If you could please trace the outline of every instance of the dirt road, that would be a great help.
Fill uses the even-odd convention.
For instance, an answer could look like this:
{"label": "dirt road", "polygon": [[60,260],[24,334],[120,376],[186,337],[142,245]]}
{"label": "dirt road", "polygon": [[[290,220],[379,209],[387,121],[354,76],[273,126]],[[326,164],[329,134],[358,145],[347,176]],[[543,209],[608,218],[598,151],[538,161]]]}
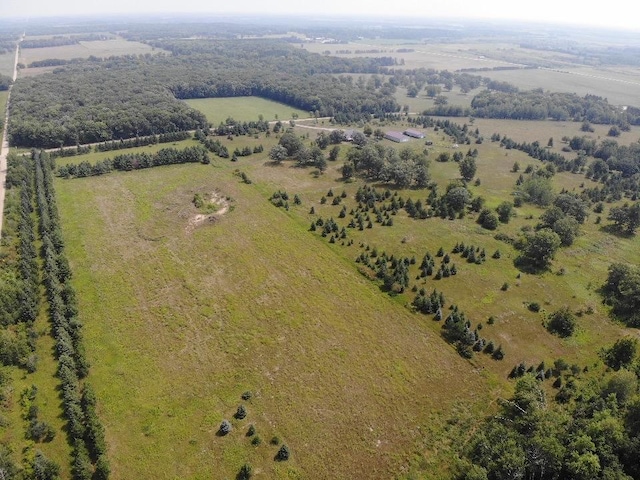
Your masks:
{"label": "dirt road", "polygon": [[[7,134],[7,130],[9,118],[9,106],[11,86],[9,88],[9,94],[7,98],[7,107],[4,119],[4,126],[1,145],[0,143],[0,239],[2,234],[2,228],[4,209],[5,188],[7,168],[7,156],[9,149]],[[17,80],[17,67],[19,55],[19,45],[25,35],[23,35],[16,46],[15,58],[14,62],[13,81]]]}

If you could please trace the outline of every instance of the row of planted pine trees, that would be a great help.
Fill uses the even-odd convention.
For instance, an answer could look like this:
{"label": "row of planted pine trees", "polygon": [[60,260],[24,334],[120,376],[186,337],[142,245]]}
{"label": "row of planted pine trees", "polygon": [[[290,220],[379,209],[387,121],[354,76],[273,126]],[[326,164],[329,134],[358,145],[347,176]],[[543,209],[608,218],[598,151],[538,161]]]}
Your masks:
{"label": "row of planted pine trees", "polygon": [[52,172],[53,164],[47,153],[33,151],[30,166],[34,169],[35,191],[35,201],[39,221],[38,226],[42,247],[41,251],[43,275],[52,333],[56,343],[56,350],[63,408],[67,423],[68,438],[73,450],[72,470],[74,479],[80,480],[91,479],[103,480],[109,477],[110,468],[106,455],[106,447],[103,427],[96,414],[96,397],[89,383],[85,381],[89,369],[82,338],[82,324],[79,320],[75,292],[70,282],[71,272],[65,253],[54,189]]}

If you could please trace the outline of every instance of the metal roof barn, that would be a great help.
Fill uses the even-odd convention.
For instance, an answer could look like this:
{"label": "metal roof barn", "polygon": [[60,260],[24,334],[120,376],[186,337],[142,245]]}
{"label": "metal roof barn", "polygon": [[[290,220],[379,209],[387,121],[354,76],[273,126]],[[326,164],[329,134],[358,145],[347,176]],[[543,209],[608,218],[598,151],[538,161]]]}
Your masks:
{"label": "metal roof barn", "polygon": [[406,142],[410,139],[402,133],[394,131],[389,131],[391,132],[386,132],[384,138],[395,142],[400,143]]}
{"label": "metal roof barn", "polygon": [[412,129],[408,129],[404,131],[404,135],[406,135],[415,138],[425,138],[425,134],[424,133],[417,130]]}

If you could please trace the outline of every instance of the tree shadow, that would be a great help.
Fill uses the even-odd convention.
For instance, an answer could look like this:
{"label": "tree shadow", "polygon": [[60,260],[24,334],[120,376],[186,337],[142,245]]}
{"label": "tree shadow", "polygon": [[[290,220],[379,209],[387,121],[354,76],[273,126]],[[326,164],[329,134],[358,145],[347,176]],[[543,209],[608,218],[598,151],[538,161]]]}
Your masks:
{"label": "tree shadow", "polygon": [[629,239],[634,237],[635,233],[622,230],[614,225],[610,224],[611,225],[605,225],[600,227],[599,230],[602,232],[610,234],[622,239]]}
{"label": "tree shadow", "polygon": [[532,264],[524,257],[521,255],[514,259],[514,266],[519,270],[524,273],[535,275],[539,275],[548,271],[549,269],[547,264],[543,266]]}

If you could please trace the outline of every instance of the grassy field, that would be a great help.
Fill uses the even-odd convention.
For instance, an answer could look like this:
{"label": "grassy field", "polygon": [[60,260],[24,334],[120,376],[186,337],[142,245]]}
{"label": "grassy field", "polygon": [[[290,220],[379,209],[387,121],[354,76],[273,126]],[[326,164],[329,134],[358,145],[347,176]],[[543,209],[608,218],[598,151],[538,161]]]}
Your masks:
{"label": "grassy field", "polygon": [[291,119],[295,115],[301,118],[309,117],[310,113],[299,109],[280,103],[258,97],[248,96],[250,97],[232,97],[197,99],[193,99],[185,101],[189,106],[202,112],[213,126],[216,126],[230,117],[236,120],[245,121],[257,120],[261,114],[266,122],[278,119],[283,121]]}
{"label": "grassy field", "polygon": [[[468,375],[472,369],[419,320],[357,273],[352,262],[306,231],[298,219],[270,205],[265,199],[275,186],[268,181],[247,187],[231,174],[232,164],[209,166],[181,166],[79,181],[59,182],[57,187],[83,316],[93,368],[90,380],[97,386],[115,478],[190,478],[231,477],[248,460],[267,478],[386,476],[398,470],[435,409],[444,414],[455,399],[481,399],[486,395],[482,375]],[[189,232],[193,193],[216,191],[232,197],[232,210],[217,223]],[[223,438],[214,435],[221,420],[232,416],[245,390],[254,392],[245,421],[234,421],[235,432]],[[277,172],[311,189],[335,185],[330,179],[309,180],[308,172],[287,168]],[[268,443],[277,434],[293,451],[293,460],[282,465],[271,460],[278,448]],[[245,434],[248,424],[254,424],[265,444],[254,448]]]}
{"label": "grassy field", "polygon": [[8,53],[0,54],[0,74],[12,77],[13,75],[14,63],[15,55],[15,51]]}
{"label": "grassy field", "polygon": [[[446,444],[459,444],[446,419],[478,417],[491,408],[491,400],[508,393],[507,372],[521,360],[531,364],[563,357],[584,366],[597,361],[597,350],[620,336],[623,330],[609,320],[596,292],[611,261],[640,262],[638,239],[621,239],[602,232],[590,216],[576,244],[559,252],[550,272],[538,275],[520,274],[512,264],[517,252],[467,217],[463,220],[412,220],[399,211],[391,228],[349,229],[352,246],[333,244],[307,229],[313,219],[332,217],[345,226],[349,219],[337,219],[341,207],[319,202],[329,189],[346,192],[347,211],[355,206],[354,195],[361,182],[342,184],[338,160],[322,175],[289,165],[271,166],[265,153],[232,161],[217,159],[210,165],[183,165],[83,179],[56,181],[61,216],[92,367],[90,379],[97,389],[101,417],[105,425],[114,478],[230,478],[248,461],[263,478],[390,478],[414,468],[431,478],[446,476],[450,459]],[[435,288],[466,312],[474,325],[483,325],[482,335],[505,347],[506,359],[500,363],[478,354],[472,362],[462,360],[440,337],[440,323],[409,311],[412,293],[391,297],[359,273],[354,260],[365,244],[394,255],[415,256],[418,262],[427,251],[434,254],[440,246],[449,251],[460,240],[503,255],[476,266],[452,254],[459,275],[438,281],[414,280],[418,269],[411,267],[411,283],[429,290]],[[492,207],[510,197],[517,175],[510,171],[515,160],[524,165],[537,162],[514,150],[505,151],[488,141],[478,146],[480,186],[470,187]],[[557,123],[475,122],[487,139],[495,130],[521,142],[535,131],[543,140],[562,137]],[[544,314],[566,305],[593,313],[579,317],[579,333],[566,341],[548,334],[542,325]],[[231,210],[215,221],[193,229],[193,195],[215,193],[229,199]],[[535,224],[542,210],[526,205],[498,231],[516,236],[522,227]],[[286,211],[269,204],[268,197],[279,188],[300,196],[303,204]],[[431,173],[440,188],[459,176],[456,163],[432,163]],[[555,189],[580,190],[585,177],[565,173],[554,176]],[[273,462],[277,447],[268,443],[275,434],[293,451],[290,462]],[[266,153],[276,138],[222,140],[231,148],[264,143]],[[452,145],[437,132],[426,132],[434,142],[430,157]],[[252,423],[264,443],[254,448],[244,432]],[[235,430],[225,437],[215,436],[223,418],[231,420]],[[247,404],[246,420],[231,419],[239,403]],[[425,199],[426,191],[399,191],[400,196]],[[541,303],[544,313],[530,313],[525,304],[534,301]],[[239,168],[254,182],[247,186],[234,173]],[[406,146],[421,151],[425,143],[416,139]],[[247,390],[254,394],[246,403],[239,396]],[[493,326],[485,322],[490,316],[497,318]],[[579,126],[567,123],[567,132]]]}
{"label": "grassy field", "polygon": [[122,38],[118,38],[111,40],[87,41],[82,41],[78,44],[53,47],[21,49],[19,61],[27,66],[31,62],[48,59],[55,59],[70,60],[76,58],[87,58],[90,56],[102,57],[126,55],[136,55],[140,54],[153,53],[160,50],[155,49],[148,45],[138,42],[129,41]]}

